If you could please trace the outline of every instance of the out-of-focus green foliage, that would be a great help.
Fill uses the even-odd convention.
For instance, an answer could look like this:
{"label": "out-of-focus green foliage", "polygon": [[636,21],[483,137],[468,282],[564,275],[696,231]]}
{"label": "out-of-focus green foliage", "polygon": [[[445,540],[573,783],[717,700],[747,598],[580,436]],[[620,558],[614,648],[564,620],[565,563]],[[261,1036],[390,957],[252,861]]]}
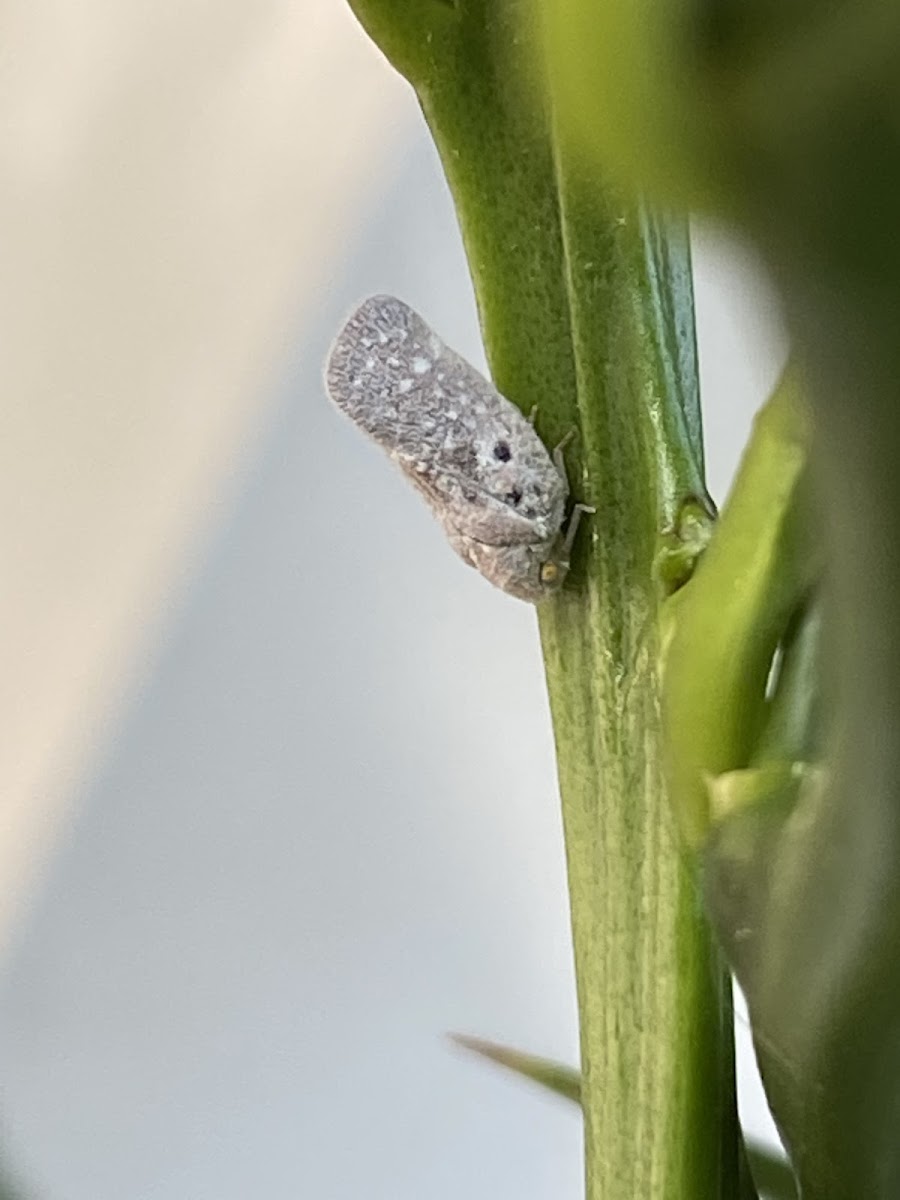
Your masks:
{"label": "out-of-focus green foliage", "polygon": [[[794,664],[785,663],[784,688],[744,770],[712,778],[708,786],[720,819],[703,854],[709,903],[746,992],[767,1091],[797,1168],[805,1198],[892,1198],[900,1195],[900,549],[900,241],[895,232],[900,190],[900,6],[893,0],[743,0],[742,4],[705,0],[546,0],[552,74],[567,78],[564,112],[588,162],[662,198],[685,198],[732,220],[755,241],[780,287],[812,415],[811,463],[818,535],[827,561],[824,603],[824,631],[820,638],[803,611],[796,615],[802,638],[787,637]],[[697,695],[692,728],[721,721],[716,706]],[[823,740],[817,693],[828,691],[830,712]],[[820,770],[799,766],[811,752],[822,754]]]}
{"label": "out-of-focus green foliage", "polygon": [[683,208],[730,194],[724,176],[729,168],[721,153],[726,119],[710,94],[710,86],[692,50],[684,56],[678,76],[672,72],[673,45],[682,43],[694,6],[690,0],[633,0],[627,3],[606,3],[601,0],[538,0],[544,26],[549,78],[562,124],[569,129],[586,161],[619,178],[665,197],[665,202]]}
{"label": "out-of-focus green foliage", "polygon": [[[816,188],[860,167],[889,129],[877,133],[869,120],[876,112],[890,120],[890,99],[896,89],[900,10],[893,0],[633,0],[537,0],[545,26],[545,48],[561,119],[578,139],[583,153],[603,171],[670,203],[756,219],[763,216],[775,192],[811,195]],[[779,223],[803,216],[799,211],[779,214]],[[832,205],[819,204],[820,217]]]}
{"label": "out-of-focus green foliage", "polygon": [[797,1185],[790,1165],[781,1157],[776,1155],[763,1146],[751,1143],[747,1147],[747,1158],[754,1182],[759,1192],[760,1200],[797,1200]]}
{"label": "out-of-focus green foliage", "polygon": [[706,839],[709,821],[708,778],[748,765],[767,715],[766,688],[775,651],[786,634],[791,618],[817,576],[820,553],[808,525],[807,480],[808,420],[795,372],[788,372],[759,416],[731,496],[694,577],[669,601],[673,631],[666,654],[665,685],[663,694],[670,792],[688,843],[696,849]]}

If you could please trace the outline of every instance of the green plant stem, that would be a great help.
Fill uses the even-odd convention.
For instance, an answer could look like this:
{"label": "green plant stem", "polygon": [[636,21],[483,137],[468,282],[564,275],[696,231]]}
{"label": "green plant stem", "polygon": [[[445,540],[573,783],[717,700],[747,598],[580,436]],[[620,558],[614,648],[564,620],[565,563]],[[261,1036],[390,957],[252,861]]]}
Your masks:
{"label": "green plant stem", "polygon": [[[561,154],[556,163],[566,249],[566,277],[584,454],[598,512],[582,590],[541,608],[541,629],[555,729],[565,825],[581,1025],[583,1094],[589,1177],[596,1196],[734,1195],[735,1163],[719,1156],[735,1152],[734,1129],[729,1127],[729,988],[699,920],[692,882],[678,853],[661,768],[656,632],[658,595],[652,572],[658,532],[673,516],[678,499],[689,490],[684,473],[671,488],[642,424],[641,405],[647,395],[664,390],[649,351],[665,315],[636,311],[632,299],[647,287],[642,258],[649,250],[639,211],[618,197],[587,192]],[[584,264],[604,262],[600,286]]]}
{"label": "green plant stem", "polygon": [[580,1020],[588,1200],[704,1200],[738,1195],[740,1171],[734,1100],[730,986],[699,909],[692,872],[684,863],[664,789],[659,709],[658,586],[653,569],[660,537],[688,496],[704,495],[688,238],[684,227],[655,219],[635,199],[583,179],[536,84],[536,31],[522,22],[522,6],[512,0],[353,0],[353,7],[370,33],[414,85],[438,148],[457,207],[493,375],[499,389],[525,411],[538,406],[538,426],[548,445],[579,432],[566,457],[573,496],[597,507],[579,537],[570,579],[561,594],[541,607],[540,626],[555,731],[566,838]]}

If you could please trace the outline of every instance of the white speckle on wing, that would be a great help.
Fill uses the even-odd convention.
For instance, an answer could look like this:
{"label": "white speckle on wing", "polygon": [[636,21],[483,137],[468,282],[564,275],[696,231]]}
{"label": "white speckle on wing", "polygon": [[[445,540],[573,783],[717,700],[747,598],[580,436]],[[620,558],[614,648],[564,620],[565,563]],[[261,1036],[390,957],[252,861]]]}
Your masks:
{"label": "white speckle on wing", "polygon": [[398,385],[398,390],[400,394],[406,394],[413,388],[413,380],[409,378],[405,378],[400,381]]}
{"label": "white speckle on wing", "polygon": [[430,359],[423,357],[417,357],[413,359],[412,368],[415,374],[421,375],[427,372],[432,367],[432,362]]}

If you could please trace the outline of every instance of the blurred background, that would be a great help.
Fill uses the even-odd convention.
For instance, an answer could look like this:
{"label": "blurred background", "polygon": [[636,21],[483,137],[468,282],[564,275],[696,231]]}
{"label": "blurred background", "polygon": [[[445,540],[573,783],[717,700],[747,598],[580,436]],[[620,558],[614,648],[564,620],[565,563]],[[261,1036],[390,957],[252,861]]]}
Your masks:
{"label": "blurred background", "polygon": [[[239,1197],[544,1198],[582,1195],[577,1112],[451,1049],[442,1034],[458,1029],[576,1063],[577,1035],[558,798],[534,613],[461,566],[417,495],[325,400],[320,371],[331,337],[353,303],[376,290],[402,295],[457,349],[483,366],[472,292],[448,193],[412,94],[364,37],[341,0],[191,3],[10,0],[2,13],[0,213],[7,233],[2,308],[0,683],[0,1031],[2,1160],[24,1196],[42,1200],[231,1200]],[[752,260],[711,228],[695,229],[697,310],[711,491],[723,498],[753,416],[785,357],[776,305]],[[738,1018],[742,1112],[751,1131],[771,1138],[744,1022]]]}

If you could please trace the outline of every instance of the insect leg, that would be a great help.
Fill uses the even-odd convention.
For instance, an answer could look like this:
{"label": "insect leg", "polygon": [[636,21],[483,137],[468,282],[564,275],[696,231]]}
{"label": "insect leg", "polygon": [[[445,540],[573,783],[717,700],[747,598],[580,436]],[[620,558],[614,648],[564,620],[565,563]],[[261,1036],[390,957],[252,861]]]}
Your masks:
{"label": "insect leg", "polygon": [[576,431],[573,426],[557,445],[552,452],[552,460],[562,478],[568,482],[567,472],[565,463],[564,452],[565,448],[575,436]]}
{"label": "insect leg", "polygon": [[560,561],[568,567],[569,557],[581,519],[583,514],[593,514],[597,511],[593,506],[589,506],[582,503],[575,503],[569,518],[567,529],[560,556]]}

